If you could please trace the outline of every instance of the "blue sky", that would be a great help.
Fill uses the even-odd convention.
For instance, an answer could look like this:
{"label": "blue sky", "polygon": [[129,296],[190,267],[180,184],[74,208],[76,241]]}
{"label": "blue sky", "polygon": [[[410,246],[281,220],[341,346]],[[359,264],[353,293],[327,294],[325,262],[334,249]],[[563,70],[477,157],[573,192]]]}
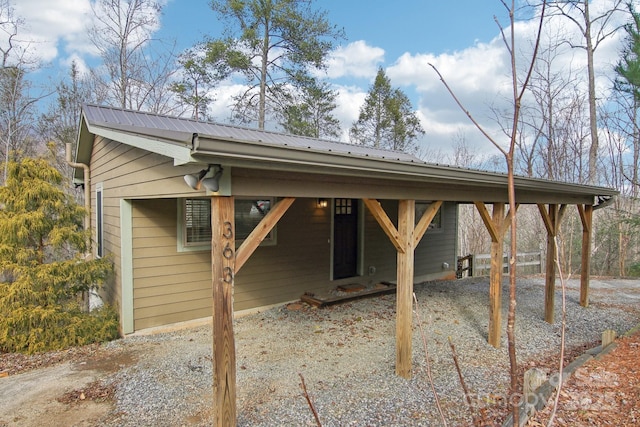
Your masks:
{"label": "blue sky", "polygon": [[[344,28],[347,38],[332,53],[326,78],[339,94],[336,114],[346,132],[355,119],[378,68],[383,66],[393,86],[400,87],[409,96],[427,134],[420,142],[429,160],[447,161],[454,140],[464,139],[475,154],[495,156],[498,152],[474,127],[449,96],[429,64],[435,65],[479,122],[502,143],[506,143],[494,116],[494,111],[508,108],[509,84],[509,61],[493,15],[507,28],[509,19],[500,0],[399,0],[394,2],[379,0],[318,0],[314,5],[327,11],[331,23]],[[85,29],[91,22],[90,0],[9,0],[25,22],[23,37],[33,41],[29,46],[44,63],[50,64],[46,74],[55,76],[66,75],[71,58],[83,64],[95,64],[96,59]],[[222,28],[207,0],[165,0],[165,5],[157,34],[159,38],[175,39],[179,48],[187,48],[201,40],[204,35],[218,36]],[[611,70],[619,55],[621,45],[619,37],[610,39],[599,48],[596,59],[599,90],[603,97],[610,86]],[[230,97],[240,89],[234,81],[217,87],[211,115],[223,121],[228,115]],[[557,68],[583,78],[585,60],[580,51],[565,49],[556,61]],[[545,26],[546,41],[553,41],[559,29],[564,29],[570,38],[575,31],[566,21],[552,20]],[[520,50],[527,50],[533,24],[520,21],[515,27]],[[592,0],[592,14],[607,7],[613,0]]]}
{"label": "blue sky", "polygon": [[[385,0],[325,0],[316,2],[317,6],[327,11],[329,20],[334,24],[345,29],[348,41],[365,40],[371,45],[382,47],[390,57],[396,57],[407,51],[427,51],[438,53],[463,49],[473,44],[478,40],[488,41],[496,35],[497,27],[493,20],[494,14],[506,20],[503,5],[497,0],[403,0],[392,2]],[[221,28],[207,0],[171,0],[166,6],[162,20],[164,24],[161,34],[175,38],[185,47],[191,42],[201,39],[204,34],[216,34]]]}

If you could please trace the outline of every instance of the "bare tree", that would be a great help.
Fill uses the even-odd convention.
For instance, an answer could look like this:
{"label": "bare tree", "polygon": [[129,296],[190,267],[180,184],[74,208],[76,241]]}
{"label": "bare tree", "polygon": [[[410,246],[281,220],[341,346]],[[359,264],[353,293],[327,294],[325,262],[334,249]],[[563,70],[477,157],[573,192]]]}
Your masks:
{"label": "bare tree", "polygon": [[92,70],[98,90],[103,94],[107,101],[122,108],[151,111],[158,113],[165,113],[172,108],[170,91],[166,90],[171,76],[175,71],[173,64],[173,48],[167,49],[152,36],[159,25],[158,18],[163,7],[158,3],[150,0],[98,0],[92,7],[96,23],[88,29],[90,38],[96,48],[103,63],[102,67]]}
{"label": "bare tree", "polygon": [[15,12],[9,1],[10,0],[0,0],[0,53],[2,56],[1,68],[7,68],[11,63],[11,55],[13,55],[16,49],[16,45],[19,27],[24,24],[23,20],[15,16]]}
{"label": "bare tree", "polygon": [[589,0],[564,0],[548,2],[551,14],[561,15],[575,25],[579,31],[582,39],[579,43],[567,40],[572,48],[578,48],[585,51],[587,60],[588,94],[590,136],[591,140],[588,159],[588,183],[596,184],[597,161],[599,145],[597,114],[597,97],[595,85],[595,79],[594,54],[602,42],[614,34],[621,26],[615,24],[615,14],[625,11],[623,7],[625,3],[623,0],[614,0],[612,7],[603,13],[592,16]]}
{"label": "bare tree", "polygon": [[[71,179],[73,169],[65,162],[65,144],[70,143],[75,146],[77,135],[77,128],[80,121],[82,102],[94,102],[93,94],[87,78],[81,74],[75,61],[72,61],[68,76],[57,84],[55,88],[56,96],[49,105],[46,111],[40,117],[38,130],[43,140],[48,141],[48,148],[53,157],[53,164],[66,178]],[[80,198],[81,192],[76,195]]]}
{"label": "bare tree", "polygon": [[525,137],[519,139],[517,144],[521,158],[525,161],[527,176],[536,176],[554,180],[559,178],[566,166],[567,157],[563,139],[560,134],[566,126],[564,119],[571,119],[572,115],[567,115],[565,111],[572,110],[574,89],[579,83],[570,69],[556,65],[557,59],[565,54],[561,44],[557,41],[566,38],[561,30],[554,34],[549,34],[544,38],[550,41],[540,49],[532,77],[530,87],[531,101],[527,102],[527,106],[523,105],[523,124],[522,129],[528,131],[520,133]]}
{"label": "bare tree", "polygon": [[[503,0],[503,4],[509,13],[510,31],[508,35],[496,18],[496,22],[500,28],[504,43],[510,55],[513,111],[511,130],[509,138],[508,148],[504,148],[501,144],[488,134],[462,104],[436,68],[431,65],[455,101],[479,130],[503,155],[506,161],[507,169],[509,209],[512,213],[510,229],[510,246],[511,254],[509,274],[509,304],[507,326],[508,349],[510,364],[510,380],[511,396],[518,396],[518,384],[515,339],[516,297],[516,278],[515,257],[517,253],[517,226],[516,215],[514,163],[516,144],[518,137],[522,100],[527,90],[530,81],[538,51],[546,7],[546,0],[543,0],[540,10],[537,33],[531,58],[526,73],[526,77],[519,83],[518,76],[515,37],[515,0],[512,1],[510,6]],[[511,399],[513,418],[517,423],[519,419],[519,399]]]}
{"label": "bare tree", "polygon": [[27,74],[38,67],[37,60],[30,58],[28,48],[29,43],[18,38],[19,30],[23,22],[20,18],[16,17],[8,0],[1,0],[0,5],[0,54],[2,58],[0,66],[0,136],[2,143],[0,148],[4,162],[4,178],[6,182],[8,162],[17,156],[30,154],[36,149],[33,137],[33,130],[36,119],[36,103],[45,96],[45,93],[34,97],[31,93],[33,84],[27,79]]}
{"label": "bare tree", "polygon": [[456,166],[468,168],[474,168],[481,169],[485,168],[488,160],[487,156],[480,155],[470,146],[463,131],[459,129],[452,139],[452,144],[453,152],[448,158],[449,163]]}

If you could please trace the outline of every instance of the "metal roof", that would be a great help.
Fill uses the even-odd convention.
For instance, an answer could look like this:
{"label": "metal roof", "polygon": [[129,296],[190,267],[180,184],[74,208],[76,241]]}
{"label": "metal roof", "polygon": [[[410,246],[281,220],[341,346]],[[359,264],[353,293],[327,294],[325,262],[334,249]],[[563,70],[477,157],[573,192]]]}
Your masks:
{"label": "metal roof", "polygon": [[217,123],[198,121],[191,119],[174,117],[149,113],[85,104],[83,108],[84,114],[88,122],[95,126],[147,134],[156,136],[179,142],[191,142],[194,133],[201,138],[248,142],[313,151],[331,152],[340,154],[423,163],[416,157],[405,153],[340,142],[307,137]]}
{"label": "metal roof", "polygon": [[[507,182],[506,174],[424,162],[416,157],[408,154],[345,143],[311,138],[222,124],[94,105],[84,105],[80,127],[76,157],[78,162],[89,163],[94,135],[98,135],[132,145],[139,143],[139,148],[174,158],[175,164],[194,163],[223,163],[231,165],[257,169],[272,169],[403,180],[431,184],[454,184],[474,188],[506,190]],[[547,194],[565,194],[568,201],[574,196],[612,196],[619,193],[614,189],[517,176],[515,180],[516,190]],[[76,170],[76,178],[81,179],[81,171]]]}

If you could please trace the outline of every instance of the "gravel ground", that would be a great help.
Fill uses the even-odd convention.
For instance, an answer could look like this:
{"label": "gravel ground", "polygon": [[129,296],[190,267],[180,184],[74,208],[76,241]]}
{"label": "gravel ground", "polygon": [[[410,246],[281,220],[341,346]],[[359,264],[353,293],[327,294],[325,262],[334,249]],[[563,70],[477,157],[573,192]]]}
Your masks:
{"label": "gravel ground", "polygon": [[[237,319],[234,324],[236,337],[238,426],[312,426],[317,425],[301,390],[301,374],[323,426],[424,426],[439,424],[439,417],[426,373],[425,353],[419,329],[415,327],[413,340],[414,374],[410,381],[395,376],[395,295],[388,295],[320,309],[305,306],[298,311],[282,306]],[[113,353],[122,352],[138,360],[103,380],[115,384],[115,410],[100,424],[108,426],[151,426],[210,425],[212,394],[211,328],[207,326],[147,336],[133,336],[106,345]],[[488,279],[471,278],[455,281],[429,282],[415,286],[419,312],[427,338],[432,373],[439,398],[450,425],[469,425],[471,421],[453,363],[448,338],[455,344],[465,381],[479,408],[507,394],[508,364],[506,333],[502,340],[502,349],[495,349],[487,344],[488,310]],[[613,329],[621,333],[638,324],[640,317],[640,281],[592,280],[591,305],[586,309],[579,306],[578,280],[570,280],[567,296],[567,347],[595,344],[604,329]],[[519,363],[545,358],[558,352],[560,340],[561,294],[557,296],[556,324],[551,325],[543,322],[544,278],[519,278],[516,335]],[[508,291],[505,281],[503,300],[505,323]]]}

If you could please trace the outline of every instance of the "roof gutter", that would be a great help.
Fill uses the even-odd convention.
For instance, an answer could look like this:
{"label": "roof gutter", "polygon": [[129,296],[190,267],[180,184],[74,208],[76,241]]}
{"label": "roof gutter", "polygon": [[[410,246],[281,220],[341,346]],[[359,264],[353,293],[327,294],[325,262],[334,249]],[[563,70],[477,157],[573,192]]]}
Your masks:
{"label": "roof gutter", "polygon": [[[263,168],[307,172],[314,170],[320,172],[345,175],[380,177],[382,173],[389,179],[416,179],[442,183],[459,182],[474,186],[488,185],[493,186],[506,186],[508,176],[499,173],[438,165],[434,165],[423,162],[408,162],[391,158],[381,159],[373,157],[348,155],[343,153],[298,149],[291,147],[278,147],[268,144],[216,139],[194,134],[192,140],[192,157],[207,162],[206,157],[215,157],[217,161],[223,160],[233,166],[255,167],[261,164]],[[516,190],[524,189],[572,194],[611,196],[618,194],[616,190],[603,187],[588,186],[523,177],[516,177]]]}

